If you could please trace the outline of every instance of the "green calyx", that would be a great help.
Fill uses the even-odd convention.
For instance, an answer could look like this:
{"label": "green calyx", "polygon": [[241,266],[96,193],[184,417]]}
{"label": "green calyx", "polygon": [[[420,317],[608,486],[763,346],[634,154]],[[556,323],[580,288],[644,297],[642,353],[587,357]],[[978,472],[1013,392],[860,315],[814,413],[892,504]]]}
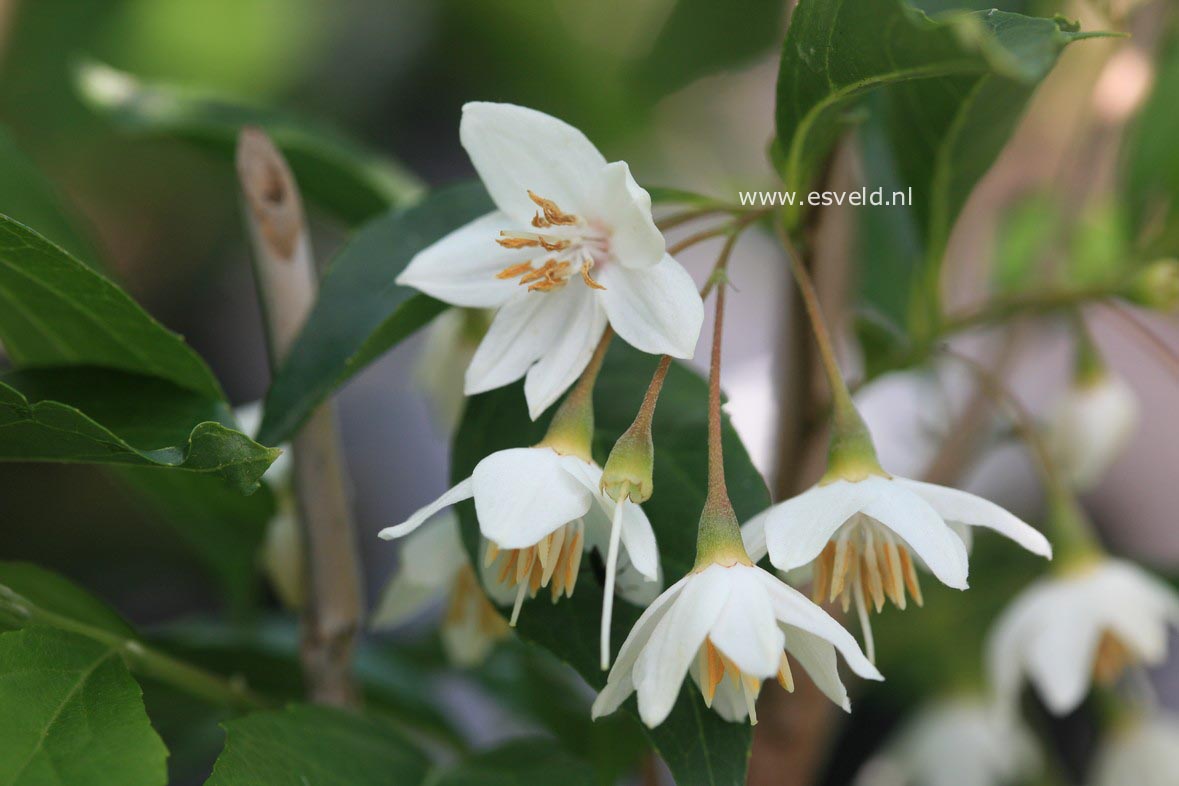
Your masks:
{"label": "green calyx", "polygon": [[863,419],[848,396],[837,396],[833,408],[827,470],[819,484],[824,484],[840,480],[855,482],[861,481],[872,475],[890,477],[881,467],[871,435]]}
{"label": "green calyx", "polygon": [[617,502],[623,493],[633,502],[641,504],[649,499],[653,492],[653,474],[654,454],[653,441],[649,424],[636,420],[616,442],[609,455],[603,469],[600,489]]}
{"label": "green calyx", "polygon": [[1105,553],[1096,536],[1091,522],[1072,494],[1066,491],[1052,492],[1049,502],[1047,528],[1053,547],[1053,569],[1059,575],[1072,573],[1084,569],[1105,557]]}
{"label": "green calyx", "polygon": [[697,555],[693,571],[701,571],[714,564],[730,567],[736,564],[751,566],[752,562],[743,543],[740,527],[735,513],[727,496],[710,493],[705,503],[699,523],[697,543]]}
{"label": "green calyx", "polygon": [[1179,259],[1162,259],[1146,265],[1132,276],[1119,293],[1129,301],[1150,309],[1169,312],[1179,309]]}
{"label": "green calyx", "polygon": [[560,406],[554,416],[543,439],[538,443],[536,447],[548,447],[560,454],[574,456],[588,462],[592,462],[592,444],[594,429],[594,417],[591,393],[575,389]]}

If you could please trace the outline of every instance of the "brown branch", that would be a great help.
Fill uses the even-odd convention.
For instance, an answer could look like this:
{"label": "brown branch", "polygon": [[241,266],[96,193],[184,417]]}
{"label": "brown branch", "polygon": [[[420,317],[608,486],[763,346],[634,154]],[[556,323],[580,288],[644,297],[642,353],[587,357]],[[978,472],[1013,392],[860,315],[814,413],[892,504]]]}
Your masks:
{"label": "brown branch", "polygon": [[[310,591],[302,622],[301,658],[310,697],[315,702],[339,706],[354,704],[357,699],[352,678],[352,659],[362,614],[360,568],[334,408],[327,402],[316,410],[291,442],[295,490],[306,554]],[[263,131],[249,127],[240,133],[237,152],[237,169],[245,201],[245,213],[254,250],[253,265],[265,326],[272,369],[277,369],[285,359],[314,302],[318,281],[299,189],[284,158]]]}

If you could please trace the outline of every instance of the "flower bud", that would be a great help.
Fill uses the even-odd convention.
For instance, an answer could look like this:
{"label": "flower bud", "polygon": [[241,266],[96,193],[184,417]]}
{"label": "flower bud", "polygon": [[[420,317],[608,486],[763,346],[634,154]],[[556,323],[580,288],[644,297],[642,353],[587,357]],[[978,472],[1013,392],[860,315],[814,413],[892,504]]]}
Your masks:
{"label": "flower bud", "polygon": [[649,499],[653,492],[653,441],[649,424],[636,421],[617,441],[607,459],[601,479],[601,490],[611,498],[618,502],[625,488],[627,497],[633,502],[641,504]]}
{"label": "flower bud", "polygon": [[299,528],[292,495],[287,490],[278,490],[278,510],[269,523],[260,554],[263,569],[274,591],[285,608],[295,610],[302,609],[306,601],[305,550],[302,533]]}
{"label": "flower bud", "polygon": [[1162,259],[1147,265],[1132,276],[1122,290],[1121,295],[1135,304],[1158,311],[1172,311],[1179,308],[1179,259]]}

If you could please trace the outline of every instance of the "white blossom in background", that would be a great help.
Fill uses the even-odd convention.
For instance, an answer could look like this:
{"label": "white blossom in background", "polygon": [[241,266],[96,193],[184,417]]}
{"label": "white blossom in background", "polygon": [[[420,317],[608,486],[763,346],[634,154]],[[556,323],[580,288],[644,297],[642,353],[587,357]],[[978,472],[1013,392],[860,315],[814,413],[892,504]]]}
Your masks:
{"label": "white blossom in background", "polygon": [[[410,535],[441,509],[473,497],[481,533],[487,543],[482,571],[489,582],[514,588],[515,602],[510,621],[514,626],[525,596],[535,596],[542,587],[549,587],[553,601],[573,593],[586,547],[606,553],[616,503],[600,490],[601,469],[591,461],[572,455],[564,455],[547,446],[501,450],[481,460],[471,475],[401,524],[382,530],[378,536],[387,540]],[[645,604],[659,592],[661,578],[654,532],[640,506],[624,503],[620,519],[619,592],[630,601]]]}
{"label": "white blossom in background", "polygon": [[788,655],[793,657],[827,697],[847,711],[851,708],[837,668],[836,649],[856,674],[869,679],[883,679],[874,666],[867,660],[851,635],[822,609],[760,567],[738,562],[730,565],[713,563],[697,568],[660,595],[645,611],[629,634],[592,709],[594,719],[614,712],[631,694],[637,691],[640,717],[651,728],[663,722],[674,705],[684,680],[689,674],[708,704],[727,720],[757,722],[755,702],[763,681],[774,677],[785,689],[793,691],[794,679]]}
{"label": "white blossom in background", "polygon": [[476,577],[461,543],[457,516],[451,511],[441,511],[430,527],[419,529],[405,539],[400,552],[400,568],[381,594],[370,624],[374,630],[391,629],[407,622],[441,599],[447,602],[440,629],[443,646],[451,662],[463,667],[475,666],[483,661],[497,642],[509,634],[508,624],[487,598]]}
{"label": "white blossom in background", "polygon": [[652,217],[650,195],[636,184],[625,162],[609,163],[579,130],[541,112],[508,104],[476,102],[464,105],[459,136],[497,209],[444,237],[414,257],[396,281],[456,306],[497,309],[491,325],[466,371],[465,394],[471,395],[508,384],[523,376],[530,415],[535,419],[577,379],[609,323],[623,340],[643,351],[689,359],[693,354],[703,320],[703,305],[691,276],[665,251],[665,242]]}
{"label": "white blossom in background", "polygon": [[1099,749],[1088,782],[1089,786],[1175,786],[1179,781],[1179,717],[1169,714],[1158,714],[1152,716],[1132,719],[1112,730]]}
{"label": "white blossom in background", "polygon": [[1039,772],[1042,764],[1034,736],[1023,723],[1013,716],[996,713],[992,707],[973,696],[942,700],[923,707],[885,747],[883,751],[867,762],[857,775],[854,786],[1012,786],[1025,783]]}
{"label": "white blossom in background", "polygon": [[1094,679],[1107,684],[1117,679],[1128,665],[1159,665],[1166,657],[1169,628],[1179,625],[1179,593],[1131,562],[1107,558],[1097,558],[1081,563],[1062,574],[1039,580],[1023,591],[998,619],[987,643],[987,665],[992,685],[1006,708],[1015,708],[1024,680],[1029,680],[1052,713],[1063,716],[1080,705]]}
{"label": "white blossom in background", "polygon": [[1048,427],[1048,442],[1058,466],[1077,490],[1087,490],[1095,486],[1127,447],[1137,428],[1139,420],[1139,405],[1134,392],[1123,379],[1104,370],[1092,377],[1075,381],[1054,407]]}
{"label": "white blossom in background", "polygon": [[425,338],[414,367],[414,382],[429,404],[431,414],[442,433],[451,434],[457,429],[465,406],[464,381],[465,373],[490,322],[490,312],[482,309],[451,308],[434,319],[425,332]]}

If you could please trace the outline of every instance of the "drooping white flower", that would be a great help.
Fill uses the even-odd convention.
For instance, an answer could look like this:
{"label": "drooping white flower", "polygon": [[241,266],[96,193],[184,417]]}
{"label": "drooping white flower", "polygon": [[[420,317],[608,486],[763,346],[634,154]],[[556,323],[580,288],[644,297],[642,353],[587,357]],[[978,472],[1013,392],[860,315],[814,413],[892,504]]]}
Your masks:
{"label": "drooping white flower", "polygon": [[450,660],[459,666],[470,667],[482,662],[495,644],[508,635],[508,625],[483,592],[461,545],[457,516],[451,511],[441,511],[431,526],[416,531],[407,537],[401,549],[399,570],[383,591],[371,621],[371,627],[376,630],[393,628],[411,619],[440,598],[447,598],[441,629],[442,642]]}
{"label": "drooping white flower", "polygon": [[1160,714],[1148,717],[1132,719],[1112,732],[1099,749],[1088,783],[1092,786],[1174,786],[1179,780],[1179,717],[1168,714]]}
{"label": "drooping white flower", "polygon": [[854,672],[870,680],[883,678],[865,657],[851,635],[823,610],[763,569],[743,562],[724,564],[714,562],[695,569],[659,596],[645,611],[624,642],[604,688],[594,702],[592,713],[595,718],[614,712],[630,694],[637,691],[640,717],[651,728],[661,723],[670,712],[689,673],[709,705],[728,721],[756,720],[755,701],[763,680],[776,677],[786,690],[793,690],[793,678],[787,652],[803,667],[823,693],[847,711],[851,707],[839,676],[835,653],[837,648]]}
{"label": "drooping white flower", "polygon": [[[380,538],[391,539],[409,535],[443,508],[473,497],[481,533],[487,542],[483,571],[497,583],[515,588],[515,605],[510,619],[514,626],[526,594],[534,597],[541,587],[549,587],[553,601],[573,593],[585,547],[606,553],[616,503],[600,491],[601,469],[591,461],[575,455],[563,454],[548,446],[501,450],[479,461],[471,475],[430,504],[413,514],[406,522],[380,531]],[[660,579],[658,553],[653,530],[640,506],[626,503],[620,515],[619,593],[638,602],[649,600],[658,590]]]}
{"label": "drooping white flower", "polygon": [[996,622],[987,644],[988,668],[992,685],[1008,707],[1016,703],[1025,677],[1033,684],[1049,710],[1060,716],[1076,708],[1087,694],[1092,679],[1107,683],[1117,679],[1126,667],[1133,664],[1157,665],[1166,658],[1168,627],[1179,626],[1179,593],[1130,562],[1108,558],[1094,558],[1069,568],[1065,573],[1038,581],[1023,591]]}
{"label": "drooping white flower", "polygon": [[1008,786],[1026,782],[1040,769],[1041,763],[1034,736],[1017,717],[998,713],[984,702],[971,696],[942,700],[922,708],[894,739],[887,743],[883,752],[869,761],[857,775],[854,786]]}
{"label": "drooping white flower", "polygon": [[1098,373],[1076,381],[1057,403],[1052,413],[1048,433],[1049,444],[1059,468],[1078,490],[1092,489],[1128,445],[1138,425],[1138,404],[1134,392],[1124,380],[1103,369]]}
{"label": "drooping white flower", "polygon": [[818,603],[840,599],[846,612],[854,599],[861,620],[870,657],[874,649],[868,617],[868,601],[880,612],[887,598],[903,610],[906,605],[906,588],[920,606],[922,597],[915,565],[918,559],[946,586],[967,589],[968,550],[953,525],[987,528],[999,532],[1035,554],[1050,557],[1052,548],[1042,534],[996,504],[966,492],[929,483],[886,475],[881,469],[861,474],[829,474],[821,482],[798,496],[769,508],[747,524],[742,533],[754,561],[768,553],[773,566],[787,572],[815,561],[813,596]]}
{"label": "drooping white flower", "polygon": [[453,433],[459,423],[466,400],[463,383],[465,372],[490,322],[490,312],[482,309],[452,308],[438,316],[428,328],[414,367],[414,379],[417,386],[426,396],[434,419],[441,430],[448,434]]}
{"label": "drooping white flower", "polygon": [[609,163],[580,131],[546,114],[514,105],[477,102],[464,105],[459,137],[498,209],[449,234],[417,255],[396,280],[456,306],[499,309],[467,370],[465,390],[469,396],[524,378],[530,415],[535,419],[581,374],[608,322],[625,341],[643,351],[685,358],[692,356],[703,320],[703,305],[691,277],[665,250],[665,240],[653,221],[649,194],[636,184],[625,162]]}

